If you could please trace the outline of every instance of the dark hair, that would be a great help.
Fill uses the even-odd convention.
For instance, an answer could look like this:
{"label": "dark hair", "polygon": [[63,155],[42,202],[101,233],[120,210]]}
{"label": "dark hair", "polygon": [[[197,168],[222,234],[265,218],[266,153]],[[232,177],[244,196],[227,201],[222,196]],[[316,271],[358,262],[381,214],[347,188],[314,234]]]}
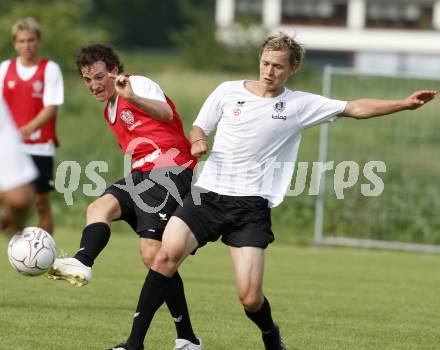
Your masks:
{"label": "dark hair", "polygon": [[116,67],[118,67],[118,72],[119,74],[123,72],[123,65],[120,61],[118,56],[114,50],[109,46],[102,44],[97,43],[82,47],[81,48],[75,58],[76,65],[79,72],[81,75],[81,68],[90,66],[99,61],[104,62],[108,71],[112,71]]}

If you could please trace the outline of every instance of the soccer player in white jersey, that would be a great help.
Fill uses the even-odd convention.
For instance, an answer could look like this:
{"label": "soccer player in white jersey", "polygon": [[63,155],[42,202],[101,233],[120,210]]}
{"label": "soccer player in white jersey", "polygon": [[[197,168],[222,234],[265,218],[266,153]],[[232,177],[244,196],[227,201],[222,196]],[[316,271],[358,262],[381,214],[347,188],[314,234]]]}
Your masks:
{"label": "soccer player in white jersey", "polygon": [[263,342],[266,350],[287,350],[278,327],[272,318],[270,305],[263,292],[264,249],[275,239],[271,229],[270,208],[280,204],[290,184],[293,171],[292,167],[283,168],[283,164],[295,162],[303,129],[336,119],[340,116],[364,119],[389,114],[403,110],[416,109],[434,98],[437,91],[418,91],[403,100],[391,100],[363,99],[346,102],[333,100],[309,93],[286,89],[287,80],[299,69],[303,56],[303,47],[293,39],[283,33],[266,39],[261,48],[260,55],[260,76],[258,81],[231,81],[221,84],[206,100],[195,122],[190,136],[192,154],[198,157],[207,152],[208,148],[207,136],[212,130],[217,129],[212,150],[191,194],[186,196],[183,207],[178,208],[166,226],[161,246],[148,274],[143,296],[148,302],[147,306],[137,311],[138,315],[133,321],[133,328],[144,324],[144,332],[140,335],[144,337],[156,311],[163,302],[173,274],[187,256],[196,249],[220,237],[227,246],[235,269],[238,295],[247,316],[261,329]]}
{"label": "soccer player in white jersey", "polygon": [[20,138],[10,117],[9,112],[1,97],[0,98],[0,169],[2,169],[0,173],[0,232],[5,231],[9,233],[14,233],[23,228],[25,221],[27,211],[32,201],[32,190],[29,184],[37,175],[37,171],[30,158],[19,150]]}
{"label": "soccer player in white jersey", "polygon": [[64,96],[62,73],[57,63],[45,58],[40,57],[40,48],[41,36],[39,24],[32,18],[25,18],[16,22],[12,28],[13,42],[14,48],[18,54],[17,58],[4,61],[0,64],[0,95],[3,96],[22,139],[21,150],[32,158],[39,171],[39,175],[33,182],[36,193],[34,200],[38,217],[38,226],[53,234],[54,223],[52,215],[50,193],[53,189],[53,163],[56,147],[58,143],[55,130],[58,107],[63,104]]}

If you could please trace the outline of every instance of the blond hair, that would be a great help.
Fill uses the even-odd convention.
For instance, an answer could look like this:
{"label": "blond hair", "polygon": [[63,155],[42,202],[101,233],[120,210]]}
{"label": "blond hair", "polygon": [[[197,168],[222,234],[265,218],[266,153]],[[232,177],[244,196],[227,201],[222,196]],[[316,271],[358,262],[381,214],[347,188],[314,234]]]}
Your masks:
{"label": "blond hair", "polygon": [[31,17],[27,17],[19,20],[12,26],[12,34],[14,41],[18,32],[26,30],[30,31],[34,33],[39,40],[41,37],[40,25],[38,23],[35,19]]}
{"label": "blond hair", "polygon": [[298,70],[302,61],[304,56],[305,50],[302,44],[297,41],[293,38],[284,33],[280,32],[278,35],[270,36],[264,41],[260,49],[259,56],[260,60],[264,50],[277,51],[289,51],[289,62],[292,68]]}

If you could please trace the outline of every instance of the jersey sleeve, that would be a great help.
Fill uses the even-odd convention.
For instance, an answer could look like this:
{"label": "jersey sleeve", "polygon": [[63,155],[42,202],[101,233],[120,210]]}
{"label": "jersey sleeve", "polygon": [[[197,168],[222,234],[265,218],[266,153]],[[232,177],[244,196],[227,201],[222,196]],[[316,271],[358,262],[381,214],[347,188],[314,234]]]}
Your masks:
{"label": "jersey sleeve", "polygon": [[33,180],[37,176],[37,171],[31,159],[25,154],[20,151],[20,138],[15,128],[5,105],[0,98],[0,166],[2,170],[0,173],[0,191],[6,191],[25,184]]}
{"label": "jersey sleeve", "polygon": [[146,77],[140,76],[130,76],[129,79],[134,93],[138,96],[149,99],[158,100],[162,102],[166,102],[165,94],[157,83],[150,79]]}
{"label": "jersey sleeve", "polygon": [[63,77],[59,65],[52,61],[49,61],[46,67],[44,77],[45,81],[44,83],[45,85],[43,99],[43,104],[45,107],[50,106],[58,106],[64,104],[64,92]]}
{"label": "jersey sleeve", "polygon": [[193,125],[199,127],[204,131],[205,135],[209,135],[216,127],[222,115],[222,101],[229,87],[229,83],[225,82],[218,86],[210,95],[204,103]]}
{"label": "jersey sleeve", "polygon": [[336,100],[327,98],[322,96],[308,93],[305,93],[301,99],[301,104],[298,113],[299,121],[303,128],[307,128],[316,125],[337,120],[339,116],[345,109],[347,101]]}

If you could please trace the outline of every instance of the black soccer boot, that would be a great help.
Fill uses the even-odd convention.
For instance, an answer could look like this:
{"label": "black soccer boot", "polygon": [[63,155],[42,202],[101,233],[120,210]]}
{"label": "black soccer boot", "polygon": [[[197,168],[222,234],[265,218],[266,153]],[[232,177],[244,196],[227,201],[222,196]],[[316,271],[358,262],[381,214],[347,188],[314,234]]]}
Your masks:
{"label": "black soccer boot", "polygon": [[280,333],[279,327],[274,322],[274,327],[272,331],[270,333],[266,334],[263,333],[262,335],[263,343],[264,341],[265,350],[287,350],[287,347]]}

